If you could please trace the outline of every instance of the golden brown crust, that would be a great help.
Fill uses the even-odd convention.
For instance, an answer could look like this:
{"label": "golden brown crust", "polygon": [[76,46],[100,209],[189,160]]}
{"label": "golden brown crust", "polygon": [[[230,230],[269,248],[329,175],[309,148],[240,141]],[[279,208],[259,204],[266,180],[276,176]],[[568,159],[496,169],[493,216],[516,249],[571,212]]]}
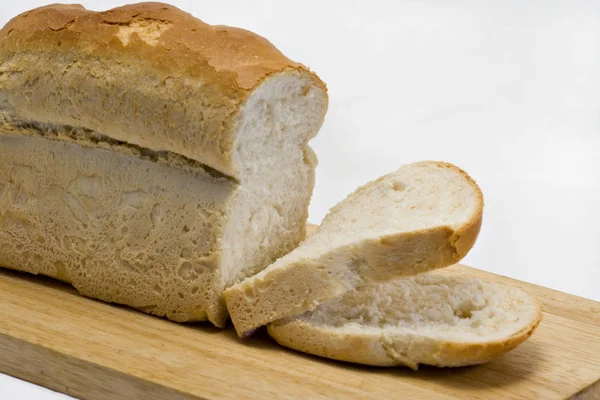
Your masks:
{"label": "golden brown crust", "polygon": [[[233,27],[210,25],[175,7],[164,3],[144,2],[124,6],[100,12],[86,10],[82,5],[65,5],[55,4],[37,8],[19,15],[9,21],[0,32],[0,55],[5,56],[11,52],[52,50],[66,52],[73,50],[84,54],[122,59],[127,56],[138,62],[151,63],[154,68],[168,71],[178,76],[194,77],[212,75],[222,88],[229,87],[232,95],[241,90],[251,89],[262,79],[272,73],[290,68],[306,70],[304,66],[288,59],[266,39],[249,31]],[[154,46],[143,40],[135,32],[130,35],[126,44],[119,37],[119,28],[135,21],[144,22],[158,21],[166,27],[159,33]]]}
{"label": "golden brown crust", "polygon": [[452,169],[458,172],[469,182],[476,191],[477,201],[478,203],[477,212],[469,224],[456,231],[451,242],[458,258],[457,261],[463,258],[470,250],[474,245],[480,232],[483,218],[484,200],[482,191],[475,180],[464,170],[452,164],[445,162],[435,162],[438,166]]}
{"label": "golden brown crust", "polygon": [[267,40],[251,32],[236,28],[209,25],[175,7],[160,3],[138,3],[100,12],[90,11],[80,6],[54,5],[37,8],[13,18],[0,32],[0,108],[16,120],[81,127],[96,131],[108,137],[155,151],[169,151],[199,162],[239,181],[244,181],[243,172],[251,161],[239,156],[240,143],[245,139],[240,131],[240,117],[253,95],[272,80],[302,82],[303,87],[296,90],[318,92],[323,109],[305,129],[307,136],[298,139],[304,145],[318,131],[327,107],[326,87],[322,81],[305,67],[288,59]]}
{"label": "golden brown crust", "polygon": [[0,128],[0,182],[7,195],[0,196],[0,266],[56,278],[72,284],[81,294],[104,301],[126,305],[176,321],[208,320],[223,328],[228,318],[221,296],[220,269],[223,262],[223,252],[220,243],[228,216],[233,206],[238,185],[226,179],[212,176],[201,170],[183,170],[110,147],[94,147],[82,145],[82,141],[49,140],[34,134],[5,134]]}

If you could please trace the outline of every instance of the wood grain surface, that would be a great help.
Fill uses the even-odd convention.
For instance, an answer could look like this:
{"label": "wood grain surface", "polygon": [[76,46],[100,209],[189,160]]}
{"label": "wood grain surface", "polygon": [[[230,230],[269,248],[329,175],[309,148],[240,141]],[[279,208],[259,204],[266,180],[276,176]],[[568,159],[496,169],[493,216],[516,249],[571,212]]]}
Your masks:
{"label": "wood grain surface", "polygon": [[401,368],[370,368],[322,359],[279,347],[262,330],[247,340],[239,340],[231,326],[222,331],[207,324],[181,325],[125,308],[82,297],[70,286],[45,278],[0,269],[0,371],[76,397],[91,399],[253,399],[278,398],[321,399],[327,398],[406,399],[600,399],[600,303],[459,265],[445,269],[444,273],[475,276],[491,281],[517,286],[540,298],[543,303],[544,319],[532,338],[500,359],[481,366],[455,369],[441,369],[422,367],[417,371]]}

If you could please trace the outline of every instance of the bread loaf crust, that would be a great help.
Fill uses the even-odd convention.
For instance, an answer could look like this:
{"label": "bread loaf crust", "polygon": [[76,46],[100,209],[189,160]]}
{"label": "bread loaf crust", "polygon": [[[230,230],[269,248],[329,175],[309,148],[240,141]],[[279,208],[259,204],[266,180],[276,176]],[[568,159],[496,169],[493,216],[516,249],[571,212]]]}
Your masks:
{"label": "bread loaf crust", "polygon": [[313,85],[325,90],[323,82],[305,67],[288,59],[266,39],[244,29],[209,25],[173,6],[161,3],[138,3],[100,12],[90,11],[79,5],[50,5],[32,10],[11,19],[0,32],[0,104],[18,119],[84,127],[100,132],[112,138],[155,150],[171,151],[203,163],[241,181],[243,160],[235,160],[236,137],[235,132],[236,117],[246,98],[269,75],[296,71],[310,78]]}
{"label": "bread loaf crust", "polygon": [[177,321],[193,321],[210,319],[215,325],[223,326],[228,315],[220,304],[220,266],[222,255],[219,240],[227,221],[224,217],[232,206],[239,186],[226,178],[211,176],[201,169],[183,169],[144,159],[113,148],[90,148],[75,142],[50,140],[34,135],[0,135],[0,254],[0,266],[53,277],[72,284],[82,294],[109,302],[124,304]]}

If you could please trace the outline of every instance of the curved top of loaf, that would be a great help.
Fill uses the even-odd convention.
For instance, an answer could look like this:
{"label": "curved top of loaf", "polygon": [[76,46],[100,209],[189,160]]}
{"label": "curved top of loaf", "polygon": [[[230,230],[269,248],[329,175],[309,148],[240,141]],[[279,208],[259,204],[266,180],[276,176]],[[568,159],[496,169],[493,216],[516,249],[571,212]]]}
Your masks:
{"label": "curved top of loaf", "polygon": [[[153,2],[132,4],[100,12],[86,10],[83,6],[55,4],[34,9],[13,18],[0,31],[0,113],[8,117],[2,119],[36,124],[43,129],[47,126],[68,126],[89,129],[106,137],[156,151],[170,151],[199,162],[239,180],[246,166],[255,162],[253,152],[244,148],[249,142],[262,150],[274,140],[266,130],[267,121],[278,121],[268,129],[281,130],[285,139],[303,146],[318,132],[327,109],[327,88],[320,78],[304,66],[288,59],[265,38],[243,29],[210,25],[171,5]],[[265,102],[273,102],[278,107],[263,107]]]}
{"label": "curved top of loaf", "polygon": [[179,75],[192,77],[205,74],[211,70],[217,72],[224,83],[233,83],[240,89],[251,89],[263,78],[271,73],[291,68],[301,70],[308,70],[304,66],[287,58],[268,40],[252,32],[238,28],[207,24],[188,13],[168,4],[155,2],[142,2],[99,12],[88,10],[81,5],[54,4],[30,10],[11,19],[0,32],[0,55],[15,51],[40,50],[51,48],[55,51],[68,51],[72,49],[94,55],[117,56],[122,59],[125,55],[151,64],[157,69],[164,69]]}

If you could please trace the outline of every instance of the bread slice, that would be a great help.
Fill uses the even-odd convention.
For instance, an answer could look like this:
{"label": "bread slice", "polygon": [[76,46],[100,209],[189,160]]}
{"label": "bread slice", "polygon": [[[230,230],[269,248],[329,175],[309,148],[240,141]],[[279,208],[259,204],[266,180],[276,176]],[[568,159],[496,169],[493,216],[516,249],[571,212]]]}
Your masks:
{"label": "bread slice", "polygon": [[258,274],[247,279],[225,291],[226,303],[234,325],[240,337],[249,334],[256,328],[278,319],[299,314],[315,308],[322,302],[370,282],[387,281],[398,277],[414,275],[456,263],[467,254],[477,238],[482,220],[483,196],[478,186],[464,171],[448,163],[425,161],[406,165],[394,172],[361,187],[329,211],[316,232],[295,249]]}
{"label": "bread slice", "polygon": [[176,321],[210,320],[221,327],[228,320],[222,290],[265,267],[303,241],[317,160],[307,142],[319,131],[327,109],[327,91],[322,81],[305,67],[288,59],[265,38],[238,28],[208,25],[175,7],[160,3],[137,3],[101,12],[90,11],[78,5],[51,5],[31,10],[12,19],[0,32],[0,266],[58,278],[74,285],[83,295],[127,305]]}
{"label": "bread slice", "polygon": [[419,363],[442,367],[456,367],[484,363],[494,359],[516,347],[532,335],[542,318],[540,303],[519,289],[486,282],[478,279],[426,274],[419,276],[365,286],[324,303],[314,310],[301,315],[280,320],[268,325],[268,333],[281,345],[304,352],[337,360],[376,366],[388,366],[403,365],[417,370]]}

